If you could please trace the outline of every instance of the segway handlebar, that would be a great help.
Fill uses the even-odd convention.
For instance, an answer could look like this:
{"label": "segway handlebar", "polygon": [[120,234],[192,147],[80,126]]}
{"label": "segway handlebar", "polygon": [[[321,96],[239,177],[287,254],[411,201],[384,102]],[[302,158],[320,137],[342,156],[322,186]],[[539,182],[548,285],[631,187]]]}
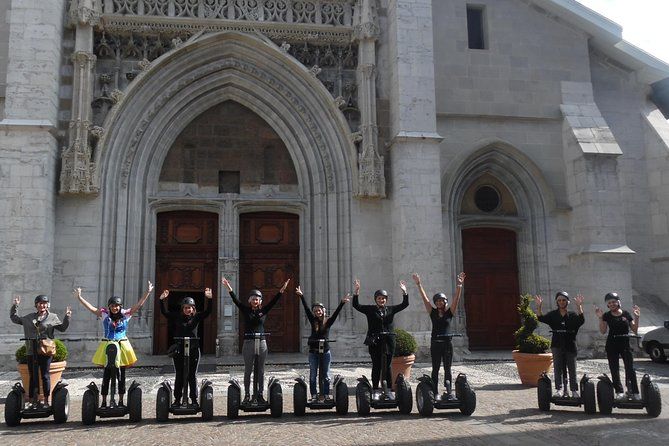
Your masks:
{"label": "segway handlebar", "polygon": [[550,330],[551,333],[557,333],[564,334],[569,333],[571,334],[576,333],[572,330]]}
{"label": "segway handlebar", "polygon": [[197,337],[173,337],[173,339],[178,340],[198,340],[201,338]]}
{"label": "segway handlebar", "polygon": [[617,334],[612,336],[615,338],[635,338],[639,339],[643,337],[641,335],[633,334]]}
{"label": "segway handlebar", "polygon": [[264,332],[251,332],[247,333],[244,333],[244,339],[261,339],[265,337],[270,335],[270,333]]}

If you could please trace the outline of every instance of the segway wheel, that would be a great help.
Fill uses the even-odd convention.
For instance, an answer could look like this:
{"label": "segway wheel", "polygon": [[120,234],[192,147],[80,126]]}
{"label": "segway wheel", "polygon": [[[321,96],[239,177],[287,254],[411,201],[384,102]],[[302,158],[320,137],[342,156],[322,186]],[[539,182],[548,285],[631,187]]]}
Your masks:
{"label": "segway wheel", "polygon": [[306,388],[303,384],[299,383],[294,383],[293,393],[294,415],[297,416],[304,416],[306,411],[307,397],[307,392]]}
{"label": "segway wheel", "polygon": [[371,399],[371,395],[367,387],[360,382],[356,387],[356,406],[358,415],[367,415],[370,413]]}
{"label": "segway wheel", "polygon": [[212,386],[206,385],[202,392],[201,399],[201,415],[203,421],[210,421],[213,419],[214,403],[214,394]]}
{"label": "segway wheel", "polygon": [[413,397],[409,383],[401,378],[397,384],[397,390],[398,408],[401,414],[407,414],[411,413],[413,406]]}
{"label": "segway wheel", "polygon": [[461,401],[460,408],[461,413],[467,416],[469,416],[475,411],[476,407],[476,394],[469,384],[466,380],[456,380],[456,397]]}
{"label": "segway wheel", "polygon": [[551,401],[551,383],[545,379],[539,378],[537,385],[537,392],[538,406],[540,410],[545,412],[550,411]]}
{"label": "segway wheel", "polygon": [[282,389],[280,385],[274,384],[270,390],[270,413],[272,417],[277,418],[282,416],[283,412],[283,398]]}
{"label": "segway wheel", "polygon": [[7,425],[11,427],[20,425],[21,420],[21,409],[22,399],[20,393],[17,391],[11,391],[8,395],[5,401],[5,421]]}
{"label": "segway wheel", "polygon": [[157,394],[156,405],[156,420],[160,422],[164,422],[168,420],[169,414],[169,407],[170,403],[169,398],[169,391],[165,387],[161,386],[158,390]]}
{"label": "segway wheel", "polygon": [[597,384],[596,391],[599,408],[601,414],[608,415],[612,413],[613,406],[614,402],[614,391],[612,385],[606,382],[600,380]]}
{"label": "segway wheel", "polygon": [[136,386],[128,395],[128,402],[129,418],[131,422],[141,422],[142,418],[142,389]]}
{"label": "segway wheel", "polygon": [[335,391],[336,393],[336,413],[340,415],[347,415],[349,410],[349,406],[348,387],[345,382],[340,382],[336,387]]}
{"label": "segway wheel", "polygon": [[54,422],[58,424],[64,423],[67,421],[69,414],[69,393],[68,389],[63,387],[64,388],[57,389],[54,393],[52,399],[53,412]]}
{"label": "segway wheel", "polygon": [[425,384],[424,382],[420,382],[416,389],[416,401],[418,410],[421,416],[427,417],[432,415],[434,408],[434,394],[433,390],[430,385]]}
{"label": "segway wheel", "polygon": [[95,392],[89,389],[84,392],[82,400],[82,423],[85,425],[90,425],[94,424],[96,420],[97,400],[97,396]]}
{"label": "segway wheel", "polygon": [[584,412],[588,414],[592,414],[596,413],[596,395],[595,386],[592,380],[589,380],[584,383],[583,388],[582,395],[584,410]]}
{"label": "segway wheel", "polygon": [[227,405],[227,417],[230,419],[235,419],[238,417],[241,400],[241,393],[239,387],[233,385],[228,386]]}
{"label": "segway wheel", "polygon": [[646,392],[646,411],[649,416],[654,418],[659,416],[661,412],[662,406],[661,399],[661,395],[657,384],[653,383],[649,383]]}

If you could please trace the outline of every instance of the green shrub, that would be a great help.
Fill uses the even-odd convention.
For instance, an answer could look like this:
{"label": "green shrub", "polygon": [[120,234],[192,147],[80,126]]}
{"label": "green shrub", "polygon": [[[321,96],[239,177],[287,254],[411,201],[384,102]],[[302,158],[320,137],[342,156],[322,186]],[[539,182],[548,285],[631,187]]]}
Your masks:
{"label": "green shrub", "polygon": [[516,349],[523,353],[546,353],[550,347],[550,340],[534,333],[538,325],[538,320],[536,315],[530,308],[530,304],[532,297],[529,293],[521,296],[520,304],[518,305],[518,309],[520,316],[522,325],[514,334],[516,342]]}
{"label": "green shrub", "polygon": [[396,345],[394,355],[394,357],[399,357],[408,356],[414,354],[417,350],[418,346],[416,341],[414,337],[408,332],[401,329],[397,328],[393,330],[396,335],[395,342],[396,340]]}
{"label": "green shrub", "polygon": [[[59,339],[54,339],[56,346],[56,352],[52,360],[54,362],[58,362],[66,360],[68,355],[68,351],[64,343]],[[25,344],[18,348],[15,354],[15,358],[18,363],[23,364],[27,364],[27,350]]]}

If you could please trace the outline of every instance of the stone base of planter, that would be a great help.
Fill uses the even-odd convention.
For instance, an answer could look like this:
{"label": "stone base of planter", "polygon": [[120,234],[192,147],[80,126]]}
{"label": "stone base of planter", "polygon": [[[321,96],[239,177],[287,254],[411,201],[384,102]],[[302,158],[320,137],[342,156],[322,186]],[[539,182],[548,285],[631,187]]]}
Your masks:
{"label": "stone base of planter", "polygon": [[405,379],[409,379],[412,367],[415,361],[415,355],[409,355],[411,356],[399,357],[394,357],[391,363],[392,387],[393,391],[396,391],[396,385],[395,383],[398,375],[402,373]]}

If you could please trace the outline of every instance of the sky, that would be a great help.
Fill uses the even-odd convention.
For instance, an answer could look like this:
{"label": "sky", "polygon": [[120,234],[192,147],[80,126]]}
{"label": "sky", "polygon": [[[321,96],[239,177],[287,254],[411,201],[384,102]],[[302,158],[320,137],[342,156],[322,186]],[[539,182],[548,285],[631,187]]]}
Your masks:
{"label": "sky", "polygon": [[669,28],[668,24],[669,12],[669,0],[577,0],[577,1],[622,26],[623,30],[623,39],[631,43],[669,64]]}

